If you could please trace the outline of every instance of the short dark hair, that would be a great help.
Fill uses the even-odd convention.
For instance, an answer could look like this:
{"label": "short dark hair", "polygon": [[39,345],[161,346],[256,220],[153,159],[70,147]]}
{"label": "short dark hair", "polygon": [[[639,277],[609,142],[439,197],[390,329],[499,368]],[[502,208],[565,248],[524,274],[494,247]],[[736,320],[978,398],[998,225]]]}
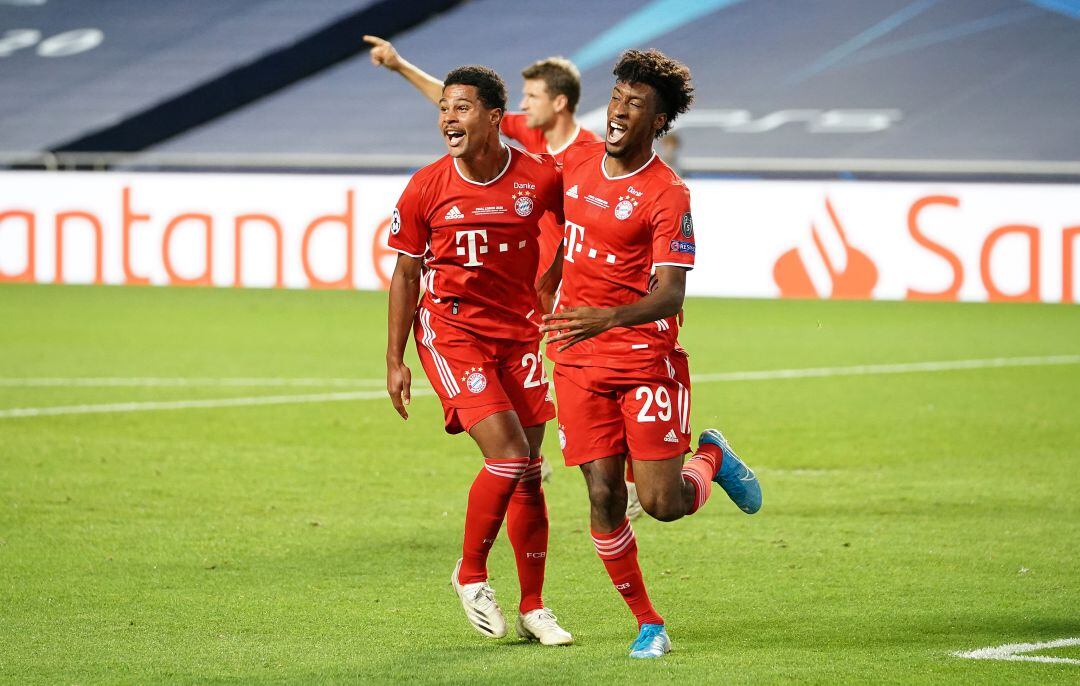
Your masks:
{"label": "short dark hair", "polygon": [[687,111],[694,98],[690,71],[687,66],[676,60],[668,57],[655,48],[646,51],[630,50],[623,53],[613,71],[617,81],[627,83],[639,83],[651,86],[659,97],[659,110],[667,115],[666,123],[656,134],[657,139],[667,133],[677,116]]}
{"label": "short dark hair", "polygon": [[473,86],[478,89],[478,97],[482,104],[489,109],[497,109],[506,110],[507,98],[507,90],[505,84],[499,75],[493,70],[487,67],[479,65],[467,65],[455,69],[448,73],[444,81],[444,87],[452,85],[460,85]]}
{"label": "short dark hair", "polygon": [[538,79],[543,80],[549,94],[553,97],[561,94],[567,98],[567,105],[569,112],[573,113],[580,99],[581,87],[580,73],[576,66],[569,60],[560,56],[554,56],[534,62],[522,71],[522,77],[526,79]]}

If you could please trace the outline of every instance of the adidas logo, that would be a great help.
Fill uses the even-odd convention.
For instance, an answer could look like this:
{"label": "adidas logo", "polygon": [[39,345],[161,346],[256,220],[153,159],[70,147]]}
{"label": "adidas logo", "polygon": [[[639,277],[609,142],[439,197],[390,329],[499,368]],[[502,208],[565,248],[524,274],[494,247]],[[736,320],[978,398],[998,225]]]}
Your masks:
{"label": "adidas logo", "polygon": [[565,195],[572,198],[577,199],[578,197],[578,185],[573,185],[570,189],[566,191]]}
{"label": "adidas logo", "polygon": [[664,442],[673,443],[678,443],[678,438],[676,434],[672,428],[664,437]]}
{"label": "adidas logo", "polygon": [[464,214],[460,211],[456,205],[455,204],[444,216],[444,220],[464,219]]}

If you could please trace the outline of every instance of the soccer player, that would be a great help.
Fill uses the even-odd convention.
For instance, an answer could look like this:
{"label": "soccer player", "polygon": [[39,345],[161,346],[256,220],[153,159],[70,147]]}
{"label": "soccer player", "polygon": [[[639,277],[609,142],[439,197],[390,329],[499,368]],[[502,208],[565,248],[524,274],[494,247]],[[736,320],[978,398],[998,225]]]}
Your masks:
{"label": "soccer player", "polygon": [[561,288],[556,312],[544,316],[548,356],[555,362],[554,381],[559,407],[559,433],[566,464],[581,466],[590,497],[592,538],[611,580],[637,619],[640,632],[631,647],[631,658],[660,657],[671,648],[664,621],[650,602],[638,562],[635,535],[625,512],[624,461],[632,460],[643,510],[660,521],[672,521],[698,511],[709,497],[712,482],[718,483],[741,509],[752,514],[761,507],[761,490],[754,473],[741,462],[720,432],[710,428],[701,434],[695,454],[684,464],[683,457],[689,450],[690,383],[687,357],[675,342],[676,317],[682,306],[687,272],[693,267],[696,247],[688,187],[652,150],[653,140],[666,134],[675,118],[688,109],[693,97],[689,69],[656,50],[625,52],[614,69],[616,81],[607,110],[607,135],[604,142],[575,144],[566,151],[563,170],[565,233]]}
{"label": "soccer player", "polygon": [[572,643],[572,639],[541,600],[549,527],[540,476],[540,449],[546,421],[555,416],[540,354],[538,300],[534,286],[538,255],[538,220],[545,211],[553,211],[561,221],[561,175],[553,160],[509,147],[499,140],[499,126],[506,104],[506,88],[497,74],[486,67],[466,66],[448,73],[439,103],[439,128],[449,154],[414,174],[394,210],[389,245],[399,253],[389,292],[387,388],[396,411],[407,420],[412,372],[402,360],[411,328],[423,369],[442,402],[447,433],[469,432],[483,455],[483,464],[469,491],[462,556],[452,574],[451,582],[473,627],[494,639],[506,635],[506,623],[487,579],[487,556],[505,517],[521,586],[517,633],[546,645]]}
{"label": "soccer player", "polygon": [[[561,57],[550,57],[531,64],[522,71],[523,85],[519,113],[505,113],[501,123],[501,132],[507,137],[520,143],[528,152],[553,155],[560,165],[566,149],[573,143],[601,140],[596,134],[580,125],[574,116],[581,92],[580,74],[573,62]],[[443,83],[402,57],[390,41],[366,34],[362,39],[372,46],[370,57],[373,65],[384,67],[399,74],[428,99],[437,105],[442,94]],[[562,238],[562,225],[550,214],[545,214],[540,225],[540,258],[538,262],[538,280],[551,264]],[[629,492],[627,513],[635,519],[641,512],[629,467],[626,484]],[[541,463],[544,482],[550,478],[551,470],[549,462],[544,458]]]}
{"label": "soccer player", "polygon": [[[501,132],[506,136],[521,143],[526,151],[538,154],[552,154],[560,165],[566,150],[572,143],[601,140],[596,134],[580,126],[574,115],[581,93],[580,74],[573,62],[561,57],[550,57],[533,63],[523,70],[523,95],[520,105],[521,113],[506,113],[501,122]],[[375,36],[365,35],[362,39],[373,46],[370,55],[373,65],[384,67],[401,75],[428,99],[437,104],[441,96],[443,83],[401,57],[390,42]],[[552,262],[562,237],[562,225],[546,214],[541,224],[540,255],[537,278],[539,278]]]}

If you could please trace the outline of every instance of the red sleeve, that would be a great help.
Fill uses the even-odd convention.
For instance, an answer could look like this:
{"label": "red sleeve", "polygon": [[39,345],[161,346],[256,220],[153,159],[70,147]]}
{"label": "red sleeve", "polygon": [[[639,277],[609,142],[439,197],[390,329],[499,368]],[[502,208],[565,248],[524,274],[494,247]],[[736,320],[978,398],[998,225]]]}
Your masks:
{"label": "red sleeve", "polygon": [[652,229],[653,233],[652,256],[654,266],[682,266],[693,269],[695,259],[696,245],[690,208],[690,197],[688,188],[683,184],[672,187],[659,196],[652,215]]}
{"label": "red sleeve", "polygon": [[430,227],[426,219],[421,194],[422,183],[418,183],[415,175],[408,184],[394,209],[388,243],[390,248],[417,258],[423,257],[426,252],[430,236]]}
{"label": "red sleeve", "polygon": [[525,125],[526,119],[526,115],[522,113],[505,113],[502,119],[500,127],[501,133],[507,137],[519,142],[524,143],[522,138],[523,134],[527,129]]}

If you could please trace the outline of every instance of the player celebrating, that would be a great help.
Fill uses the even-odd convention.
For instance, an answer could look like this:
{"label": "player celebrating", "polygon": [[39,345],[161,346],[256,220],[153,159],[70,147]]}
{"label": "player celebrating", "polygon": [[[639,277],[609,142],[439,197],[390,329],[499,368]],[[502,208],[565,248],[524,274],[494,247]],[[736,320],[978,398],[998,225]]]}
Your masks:
{"label": "player celebrating", "polygon": [[[420,360],[443,405],[447,433],[469,432],[485,459],[469,493],[462,558],[453,571],[452,584],[472,625],[486,637],[504,637],[507,626],[487,580],[486,558],[505,516],[518,570],[521,593],[517,634],[547,645],[572,643],[572,636],[560,627],[541,599],[548,538],[547,510],[539,478],[539,453],[546,423],[554,414],[539,353],[538,303],[532,280],[537,270],[539,218],[547,210],[561,218],[561,184],[555,162],[505,145],[499,140],[499,126],[506,104],[506,89],[498,74],[484,67],[468,66],[448,73],[439,103],[439,129],[450,153],[414,174],[394,210],[389,245],[399,253],[389,292],[387,388],[396,411],[406,420],[412,373],[403,361],[409,330],[413,329]],[[426,290],[418,306],[422,277]]]}
{"label": "player celebrating", "polygon": [[675,319],[683,304],[687,270],[692,269],[696,250],[688,187],[652,150],[652,141],[666,133],[676,117],[688,109],[693,97],[689,69],[659,52],[630,50],[623,55],[614,70],[616,81],[608,107],[606,141],[574,145],[566,152],[563,169],[565,229],[559,311],[544,316],[543,331],[558,333],[548,340],[547,353],[556,364],[554,378],[559,407],[559,432],[567,465],[580,465],[590,494],[592,539],[612,581],[638,620],[639,633],[631,648],[631,657],[660,657],[671,648],[662,618],[652,606],[643,583],[633,529],[625,516],[626,496],[622,476],[625,459],[633,459],[639,497],[644,510],[660,521],[671,521],[698,511],[709,497],[712,482],[718,483],[747,514],[760,509],[761,491],[755,476],[735,455],[721,433],[711,428],[701,435],[696,453],[683,464],[690,443],[688,360],[674,340]]}
{"label": "player celebrating", "polygon": [[[506,113],[501,122],[501,132],[509,138],[518,141],[528,152],[553,155],[560,164],[567,148],[573,143],[600,140],[598,136],[579,124],[574,115],[581,93],[580,74],[573,62],[561,57],[550,57],[533,63],[523,70],[523,95],[520,105],[521,113]],[[373,46],[370,55],[373,64],[385,67],[401,75],[428,99],[437,104],[442,95],[443,83],[401,57],[390,42],[376,36],[364,35],[363,40]],[[552,262],[562,236],[562,226],[546,216],[541,228],[539,271],[545,270]]]}
{"label": "player celebrating", "polygon": [[[550,57],[533,63],[522,71],[523,83],[520,113],[506,113],[501,122],[501,132],[509,138],[518,141],[528,152],[553,155],[560,166],[566,149],[573,143],[600,140],[597,135],[581,126],[574,116],[581,92],[580,74],[573,62],[561,57]],[[398,73],[428,99],[437,105],[442,95],[443,83],[403,58],[388,40],[366,34],[362,39],[372,46],[370,56],[372,63]],[[551,265],[562,237],[562,225],[550,214],[545,214],[540,225],[540,255],[537,278]],[[641,509],[638,504],[631,475],[628,470],[628,513],[632,518],[640,515]],[[545,481],[550,477],[551,468],[546,458],[542,463],[542,474]]]}

